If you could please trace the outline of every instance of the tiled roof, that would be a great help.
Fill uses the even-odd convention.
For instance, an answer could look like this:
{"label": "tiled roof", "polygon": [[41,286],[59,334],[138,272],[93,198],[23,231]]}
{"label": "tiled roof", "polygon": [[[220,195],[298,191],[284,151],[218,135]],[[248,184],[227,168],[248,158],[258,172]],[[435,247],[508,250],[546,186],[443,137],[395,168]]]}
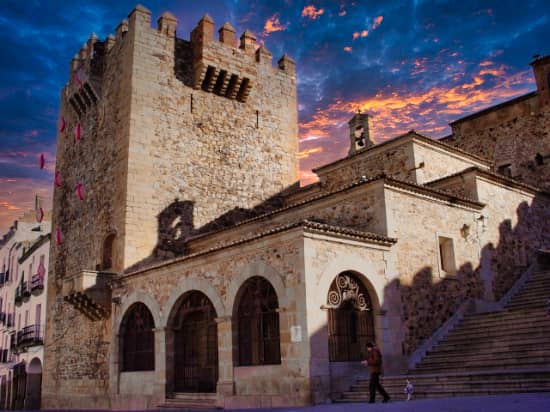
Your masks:
{"label": "tiled roof", "polygon": [[411,131],[370,147],[362,149],[346,157],[327,164],[314,169],[312,170],[316,173],[324,169],[335,165],[367,152],[378,150],[380,148],[395,142],[401,139],[410,138],[416,138],[430,144],[444,148],[449,151],[457,153],[483,163],[490,165],[490,161],[486,159],[461,149],[435,139],[433,139],[414,130]]}
{"label": "tiled roof", "polygon": [[277,226],[256,234],[225,243],[205,250],[180,257],[149,265],[124,274],[124,277],[136,275],[151,270],[185,261],[212,253],[235,246],[250,242],[264,237],[300,227],[311,232],[332,235],[338,235],[345,238],[360,240],[383,245],[390,246],[398,241],[397,239],[388,237],[374,233],[356,230],[346,227],[333,225],[305,220],[295,222]]}
{"label": "tiled roof", "polygon": [[474,166],[448,176],[435,180],[426,183],[426,186],[433,186],[446,180],[469,173],[474,172],[477,174],[511,187],[523,189],[528,191],[534,193],[542,194],[546,196],[550,196],[550,192],[545,191],[535,186],[530,185],[522,182],[518,180],[501,175],[494,172],[482,169]]}

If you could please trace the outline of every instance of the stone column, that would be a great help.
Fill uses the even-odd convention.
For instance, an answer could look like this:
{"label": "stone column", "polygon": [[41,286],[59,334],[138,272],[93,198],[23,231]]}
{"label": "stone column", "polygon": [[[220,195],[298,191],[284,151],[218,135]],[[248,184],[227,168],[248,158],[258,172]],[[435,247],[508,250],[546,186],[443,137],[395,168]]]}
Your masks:
{"label": "stone column", "polygon": [[224,398],[234,396],[233,354],[232,329],[232,321],[230,316],[225,316],[223,317],[216,318],[218,339],[218,371],[217,394],[218,396],[217,407],[224,407]]}
{"label": "stone column", "polygon": [[154,335],[155,366],[155,385],[153,393],[155,398],[162,402],[166,397],[166,384],[167,380],[166,365],[167,358],[166,353],[166,328],[162,327],[153,329]]}
{"label": "stone column", "polygon": [[109,389],[111,397],[115,396],[119,394],[119,388],[120,366],[120,351],[119,347],[120,337],[119,333],[113,333],[111,344],[111,350],[109,363],[110,379],[109,378],[110,387]]}

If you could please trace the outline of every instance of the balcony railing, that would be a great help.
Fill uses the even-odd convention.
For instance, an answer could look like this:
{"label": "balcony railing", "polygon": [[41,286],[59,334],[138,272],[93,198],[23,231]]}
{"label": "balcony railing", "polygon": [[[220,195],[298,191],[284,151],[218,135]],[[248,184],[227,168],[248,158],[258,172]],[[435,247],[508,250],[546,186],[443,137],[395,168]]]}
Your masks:
{"label": "balcony railing", "polygon": [[16,287],[15,296],[15,304],[20,305],[24,299],[28,299],[29,298],[31,294],[31,290],[29,284],[29,282],[21,282],[17,288]]}
{"label": "balcony railing", "polygon": [[37,294],[41,292],[44,288],[44,278],[40,274],[36,274],[32,276],[31,283],[31,291],[35,294]]}
{"label": "balcony railing", "polygon": [[18,349],[30,346],[43,345],[43,337],[44,325],[31,325],[25,327],[21,330],[17,332],[17,342],[16,344]]}

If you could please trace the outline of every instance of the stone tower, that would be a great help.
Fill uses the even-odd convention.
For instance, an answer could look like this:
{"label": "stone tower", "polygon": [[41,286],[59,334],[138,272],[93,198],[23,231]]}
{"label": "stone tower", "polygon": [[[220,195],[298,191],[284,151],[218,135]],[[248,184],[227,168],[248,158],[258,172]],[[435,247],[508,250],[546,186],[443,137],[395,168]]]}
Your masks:
{"label": "stone tower", "polygon": [[[52,225],[62,243],[52,242],[48,297],[48,311],[43,392],[44,407],[59,407],[64,394],[93,393],[100,398],[109,388],[109,359],[112,305],[107,291],[111,276],[148,259],[159,249],[168,257],[175,255],[187,235],[237,208],[251,209],[298,181],[298,140],[295,62],[285,55],[273,67],[271,53],[264,47],[257,48],[254,35],[246,30],[237,46],[234,28],[228,22],[219,29],[219,40],[214,38],[214,23],[208,15],[202,18],[188,41],[176,38],[177,18],[166,12],[158,19],[157,28],[151,27],[151,11],[138,5],[116,29],[116,34],[101,41],[93,34],[70,63],[69,79],[61,94],[60,127],[57,142],[57,183],[54,193]],[[92,297],[82,291],[87,284],[95,293]],[[168,238],[168,245],[159,245],[159,239]]]}

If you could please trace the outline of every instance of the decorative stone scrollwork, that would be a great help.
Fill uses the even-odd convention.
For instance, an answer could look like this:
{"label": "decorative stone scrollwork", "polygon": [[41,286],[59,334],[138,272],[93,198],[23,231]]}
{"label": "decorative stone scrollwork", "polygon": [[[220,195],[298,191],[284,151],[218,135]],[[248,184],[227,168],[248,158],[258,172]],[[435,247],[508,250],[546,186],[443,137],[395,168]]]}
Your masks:
{"label": "decorative stone scrollwork", "polygon": [[338,275],[331,285],[328,296],[327,309],[335,309],[340,307],[345,303],[349,303],[356,309],[362,311],[371,310],[371,302],[368,293],[362,284],[352,275],[348,273],[343,273]]}

